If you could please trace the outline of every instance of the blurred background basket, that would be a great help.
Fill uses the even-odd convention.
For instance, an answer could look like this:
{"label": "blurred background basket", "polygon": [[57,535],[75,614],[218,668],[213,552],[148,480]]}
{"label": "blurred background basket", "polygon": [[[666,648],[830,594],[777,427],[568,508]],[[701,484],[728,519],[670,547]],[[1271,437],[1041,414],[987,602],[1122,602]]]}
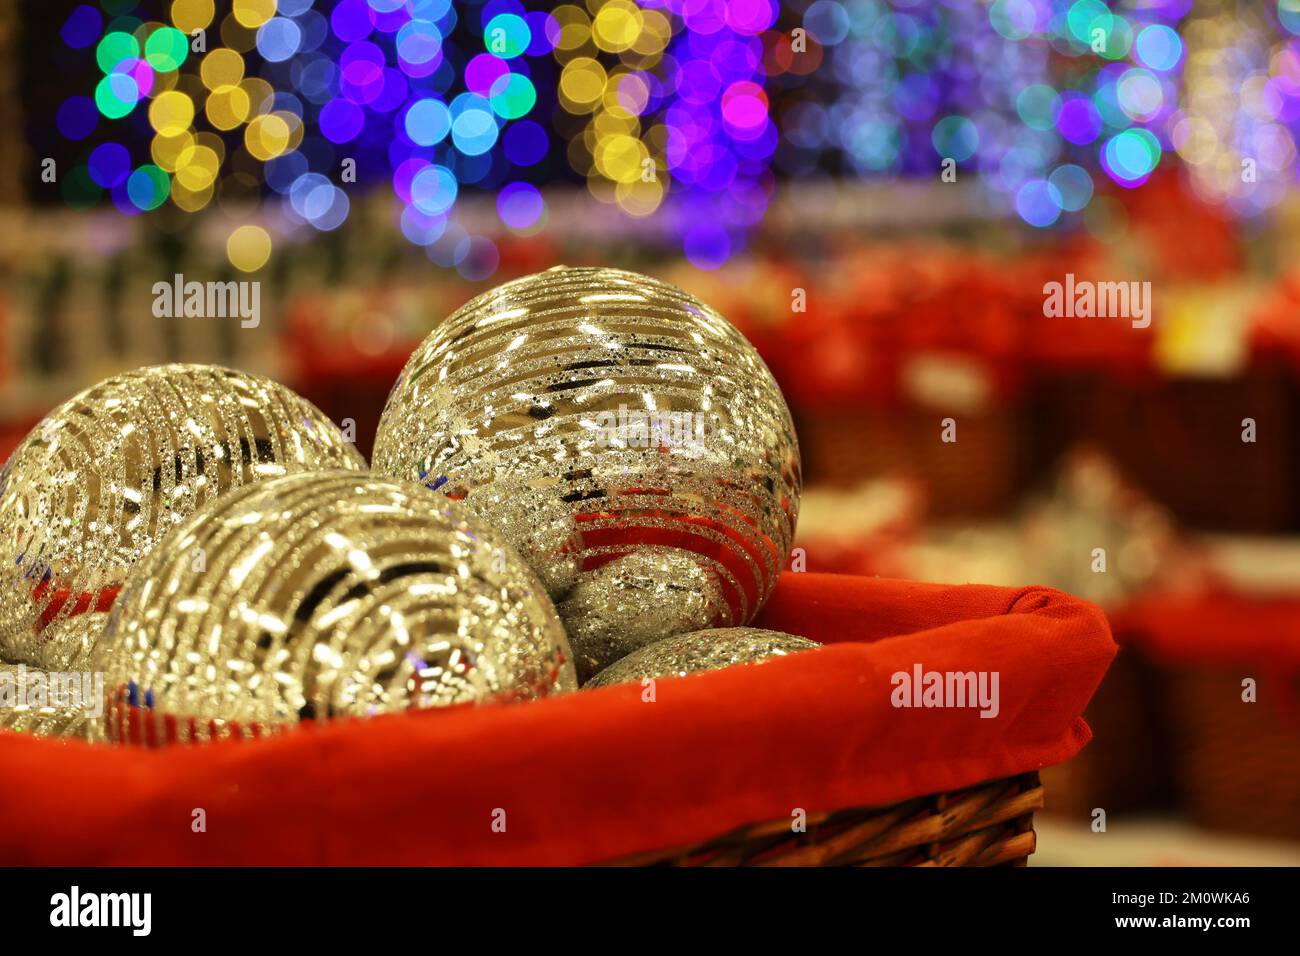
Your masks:
{"label": "blurred background basket", "polygon": [[[1005,511],[1024,489],[1027,473],[1021,431],[1021,407],[1007,403],[976,414],[959,416],[913,405],[890,408],[827,409],[800,416],[797,425],[803,469],[809,483],[842,488],[852,488],[871,478],[902,475],[916,479],[935,516],[986,516]],[[943,418],[954,417],[957,441],[942,442]]]}
{"label": "blurred background basket", "polygon": [[[1300,512],[1295,480],[1298,419],[1295,412],[1294,380],[1288,370],[1264,364],[1228,378],[1179,377],[1162,380],[1146,377],[1118,377],[1102,372],[1067,375],[1040,384],[1038,391],[1039,416],[1035,444],[1048,459],[1075,441],[1088,441],[1104,449],[1132,481],[1191,527],[1240,532],[1262,532],[1295,527]],[[1243,442],[1243,418],[1255,419],[1255,442]]]}
{"label": "blurred background basket", "polygon": [[1092,743],[1073,759],[1041,771],[1046,793],[1045,810],[1079,821],[1088,820],[1095,809],[1103,809],[1109,814],[1173,805],[1175,796],[1174,776],[1160,691],[1159,672],[1135,650],[1122,647],[1105,679],[1084,713],[1094,735]]}
{"label": "blurred background basket", "polygon": [[1251,705],[1242,701],[1242,678],[1254,669],[1243,669],[1241,675],[1210,666],[1169,669],[1165,675],[1168,717],[1172,729],[1173,753],[1181,798],[1192,819],[1207,827],[1300,841],[1300,709],[1300,679],[1271,678],[1259,673],[1259,700]]}

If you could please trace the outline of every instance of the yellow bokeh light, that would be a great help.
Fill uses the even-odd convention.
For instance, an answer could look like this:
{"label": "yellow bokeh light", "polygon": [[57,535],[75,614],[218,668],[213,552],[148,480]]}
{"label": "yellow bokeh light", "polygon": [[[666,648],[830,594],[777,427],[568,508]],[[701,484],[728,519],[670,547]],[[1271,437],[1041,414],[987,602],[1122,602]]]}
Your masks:
{"label": "yellow bokeh light", "polygon": [[623,113],[612,111],[603,111],[596,114],[590,126],[591,131],[596,139],[617,135],[638,135],[640,127],[639,122],[635,117],[630,117]]}
{"label": "yellow bokeh light", "polygon": [[193,134],[188,129],[174,135],[166,136],[159,134],[155,136],[151,142],[150,152],[154,163],[165,171],[172,173],[176,171],[178,159],[185,150],[193,147],[196,141]]}
{"label": "yellow bokeh light", "polygon": [[176,28],[186,33],[190,33],[194,30],[206,27],[212,20],[215,12],[213,0],[174,0],[171,9],[171,15],[172,21]]}
{"label": "yellow bokeh light", "polygon": [[271,256],[272,244],[269,234],[263,228],[252,225],[245,225],[239,227],[232,232],[227,241],[227,256],[233,266],[243,272],[255,272],[264,266]]}
{"label": "yellow bokeh light", "polygon": [[1217,133],[1212,125],[1205,119],[1198,117],[1180,119],[1172,133],[1172,143],[1184,161],[1194,166],[1208,163],[1214,156],[1220,145]]}
{"label": "yellow bokeh light", "polygon": [[275,92],[270,83],[258,77],[249,77],[241,81],[238,85],[248,95],[250,106],[250,114],[259,115],[268,113],[273,109]]}
{"label": "yellow bokeh light", "polygon": [[592,36],[597,46],[602,50],[609,52],[621,52],[632,47],[643,28],[643,17],[640,9],[626,0],[611,0],[599,9],[592,22]]}
{"label": "yellow bokeh light", "polygon": [[231,130],[248,119],[251,109],[250,101],[247,93],[243,88],[233,85],[228,85],[217,88],[209,96],[205,105],[205,113],[210,123],[216,128],[222,130]]}
{"label": "yellow bokeh light", "polygon": [[572,60],[564,67],[560,77],[559,90],[562,105],[571,112],[583,113],[592,111],[603,96],[607,81],[606,71],[598,61],[589,57],[580,57]]}
{"label": "yellow bokeh light", "polygon": [[234,0],[232,7],[232,13],[235,19],[242,25],[249,28],[257,28],[264,24],[275,15],[277,5],[276,0]]}
{"label": "yellow bokeh light", "polygon": [[305,127],[300,116],[290,111],[284,110],[279,110],[266,115],[279,120],[288,131],[287,144],[280,150],[280,154],[292,151],[302,144],[305,132]]}
{"label": "yellow bokeh light", "polygon": [[560,56],[577,50],[589,42],[591,38],[591,22],[586,12],[574,5],[563,5],[552,11],[552,17],[560,26],[559,35],[555,43],[556,55]]}
{"label": "yellow bokeh light", "polygon": [[647,182],[641,177],[630,183],[619,183],[615,189],[615,201],[624,212],[635,217],[642,217],[650,215],[656,211],[663,201],[665,192],[663,185],[657,178]]}
{"label": "yellow bokeh light", "polygon": [[649,157],[648,151],[640,140],[628,135],[614,135],[603,138],[598,142],[594,157],[596,168],[601,174],[616,182],[623,183],[630,183],[641,177],[643,169],[643,160]]}
{"label": "yellow bokeh light", "polygon": [[166,92],[176,89],[179,84],[180,73],[176,71],[172,71],[161,73],[155,71],[153,75],[154,80],[150,95],[155,98]]}
{"label": "yellow bokeh light", "polygon": [[647,10],[642,12],[641,30],[631,46],[632,50],[643,55],[650,55],[663,53],[672,37],[672,26],[668,17],[658,10]]}
{"label": "yellow bokeh light", "polygon": [[661,157],[666,153],[668,141],[670,134],[667,126],[661,123],[653,126],[648,129],[642,138],[654,155]]}
{"label": "yellow bokeh light", "polygon": [[282,114],[273,113],[256,117],[249,124],[245,131],[245,146],[254,157],[264,162],[276,157],[286,151],[289,147],[292,131]]}
{"label": "yellow bokeh light", "polygon": [[175,180],[188,190],[197,193],[209,188],[215,183],[220,165],[220,159],[214,150],[205,145],[194,145],[183,151],[177,160]]}
{"label": "yellow bokeh light", "polygon": [[258,28],[245,26],[240,22],[233,13],[222,19],[219,30],[221,44],[239,53],[250,53],[255,49],[258,32]]}
{"label": "yellow bokeh light", "polygon": [[210,183],[206,188],[199,190],[192,190],[187,187],[178,179],[173,179],[170,196],[171,200],[175,206],[183,211],[192,213],[201,210],[211,202],[214,192],[214,187]]}
{"label": "yellow bokeh light", "polygon": [[195,139],[196,144],[208,148],[217,156],[219,164],[225,160],[226,152],[225,144],[221,137],[216,134],[209,131],[201,131],[196,134]]}
{"label": "yellow bokeh light", "polygon": [[163,93],[155,98],[149,108],[149,121],[154,130],[164,136],[175,136],[187,130],[194,118],[194,102],[185,94],[176,90]]}
{"label": "yellow bokeh light", "polygon": [[593,169],[588,176],[588,191],[599,202],[607,204],[613,204],[617,202],[616,189],[616,184],[601,175]]}
{"label": "yellow bokeh light", "polygon": [[238,84],[244,77],[245,65],[243,57],[236,51],[224,47],[213,50],[205,56],[200,65],[200,74],[203,84],[212,91],[225,86]]}
{"label": "yellow bokeh light", "polygon": [[200,107],[202,100],[206,97],[207,91],[197,74],[191,72],[173,71],[176,78],[176,85],[171,88],[186,95],[194,104],[196,112]]}
{"label": "yellow bokeh light", "polygon": [[603,99],[603,104],[606,110],[615,115],[626,118],[640,116],[649,103],[650,93],[649,86],[640,75],[629,73],[625,73],[611,79]]}
{"label": "yellow bokeh light", "polygon": [[570,140],[566,149],[566,154],[571,167],[577,172],[584,175],[594,172],[591,146],[585,142],[583,137],[575,137]]}

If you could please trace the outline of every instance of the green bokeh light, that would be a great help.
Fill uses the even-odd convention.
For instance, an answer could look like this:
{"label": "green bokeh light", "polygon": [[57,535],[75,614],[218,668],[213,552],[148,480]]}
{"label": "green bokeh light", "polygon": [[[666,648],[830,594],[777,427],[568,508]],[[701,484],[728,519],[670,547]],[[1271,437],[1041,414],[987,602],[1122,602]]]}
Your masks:
{"label": "green bokeh light", "polygon": [[521,74],[512,73],[496,79],[491,88],[490,101],[493,111],[499,116],[505,119],[515,119],[525,116],[535,105],[537,98],[536,91],[531,81]]}
{"label": "green bokeh light", "polygon": [[101,114],[110,119],[119,119],[129,114],[138,102],[138,89],[133,78],[126,74],[112,73],[100,80],[95,89],[94,100]]}
{"label": "green bokeh light", "polygon": [[1053,128],[1060,109],[1060,97],[1055,89],[1045,84],[1033,84],[1021,90],[1016,99],[1017,112],[1024,123],[1032,129],[1041,130],[1049,130]]}
{"label": "green bokeh light", "polygon": [[939,156],[952,159],[957,162],[963,162],[971,158],[978,149],[979,141],[978,129],[972,121],[966,117],[958,115],[949,115],[939,120],[933,127],[931,137],[932,143]]}
{"label": "green bokeh light", "polygon": [[186,35],[171,27],[164,27],[154,31],[145,43],[145,59],[154,70],[161,72],[168,72],[178,69],[184,62],[189,51],[189,44]]}
{"label": "green bokeh light", "polygon": [[492,18],[484,28],[484,44],[488,52],[503,59],[512,59],[524,53],[531,41],[531,30],[524,19],[514,14],[501,14]]}
{"label": "green bokeh light", "polygon": [[96,48],[96,61],[101,71],[106,74],[112,71],[122,60],[130,58],[138,58],[140,54],[139,45],[133,35],[119,31],[114,31],[106,34],[100,41]]}

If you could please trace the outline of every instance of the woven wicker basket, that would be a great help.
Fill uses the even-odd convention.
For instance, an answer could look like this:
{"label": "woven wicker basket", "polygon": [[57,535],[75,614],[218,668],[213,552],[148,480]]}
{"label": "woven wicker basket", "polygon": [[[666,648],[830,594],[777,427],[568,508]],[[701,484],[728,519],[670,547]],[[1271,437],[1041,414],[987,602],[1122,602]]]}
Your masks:
{"label": "woven wicker basket", "polygon": [[747,826],[694,846],[645,853],[613,862],[617,866],[671,865],[686,866],[1024,866],[1035,848],[1033,812],[1043,806],[1043,789],[1035,772],[959,790],[913,799],[886,807],[840,810],[807,816],[805,833],[793,833],[791,818]]}
{"label": "woven wicker basket", "polygon": [[1167,729],[1163,717],[1160,694],[1151,692],[1161,688],[1160,672],[1133,649],[1121,649],[1083,714],[1094,735],[1089,745],[1069,760],[1041,771],[1046,791],[1045,812],[1085,820],[1096,807],[1112,812],[1170,805],[1175,798]]}
{"label": "woven wicker basket", "polygon": [[[1296,412],[1294,385],[1285,371],[1260,367],[1232,380],[1178,379],[1157,383],[1134,383],[1100,373],[1065,376],[1035,385],[1033,443],[1036,458],[1048,461],[1079,440],[1103,447],[1126,475],[1189,526],[1243,532],[1274,532],[1297,526],[1298,504],[1294,480],[1300,422]],[[1242,419],[1256,419],[1257,442],[1242,442]]]}
{"label": "woven wicker basket", "polygon": [[1018,407],[1010,403],[980,415],[951,415],[957,422],[957,441],[941,442],[942,421],[949,414],[908,405],[891,410],[868,408],[832,408],[801,414],[797,423],[804,477],[808,483],[852,488],[873,477],[901,475],[915,476],[927,492],[929,510],[936,515],[988,516],[1003,513],[1026,486]]}
{"label": "woven wicker basket", "polygon": [[1260,674],[1260,700],[1250,704],[1241,701],[1241,679],[1253,669],[1189,668],[1170,669],[1166,675],[1166,696],[1182,800],[1193,820],[1208,827],[1300,841],[1300,714],[1286,713],[1281,698],[1290,692],[1300,699],[1300,687],[1286,688]]}

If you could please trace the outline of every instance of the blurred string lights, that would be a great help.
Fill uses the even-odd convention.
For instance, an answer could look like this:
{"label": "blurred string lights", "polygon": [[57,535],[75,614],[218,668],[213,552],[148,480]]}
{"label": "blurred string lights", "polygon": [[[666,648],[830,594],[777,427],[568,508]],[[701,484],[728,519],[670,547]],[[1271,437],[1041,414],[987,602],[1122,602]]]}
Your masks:
{"label": "blurred string lights", "polygon": [[[90,205],[106,194],[123,213],[147,212],[167,202],[187,212],[276,192],[291,220],[327,231],[346,220],[351,202],[338,174],[341,160],[353,159],[358,183],[374,183],[373,169],[382,168],[401,204],[400,229],[438,262],[479,278],[496,269],[497,251],[487,237],[469,236],[455,220],[454,207],[463,187],[495,191],[499,218],[513,232],[533,232],[546,221],[540,186],[558,177],[551,161],[558,155],[587,182],[592,194],[633,217],[647,217],[671,204],[687,255],[703,266],[718,265],[743,244],[745,232],[762,218],[774,186],[768,165],[779,138],[768,113],[762,35],[776,24],[776,0],[596,0],[531,11],[515,0],[452,3],[448,0],[235,0],[222,18],[211,0],[174,0],[168,22],[144,19],[130,0],[105,0],[98,7],[78,6],[62,27],[65,44],[93,51],[99,74],[94,94],[71,96],[59,110],[58,127],[69,140],[85,141],[104,120],[122,123],[121,135],[90,150],[68,179],[65,194],[74,205]],[[191,46],[196,29],[207,37],[204,49]],[[148,136],[147,156],[132,140]]]}
{"label": "blurred string lights", "polygon": [[[462,185],[496,191],[501,220],[518,233],[537,229],[546,216],[541,194],[528,178],[551,152],[546,126],[525,119],[536,106],[535,70],[548,71],[556,22],[511,0],[451,4],[450,0],[233,0],[222,18],[211,0],[176,0],[169,6],[170,22],[142,19],[131,0],[105,0],[98,7],[78,6],[63,23],[62,38],[70,47],[93,51],[99,75],[93,94],[72,96],[61,105],[55,122],[68,140],[85,141],[106,121],[120,123],[120,134],[91,148],[65,181],[65,197],[76,206],[93,204],[106,194],[123,213],[138,214],[169,203],[186,212],[272,197],[291,222],[323,231],[335,230],[348,218],[351,202],[346,185],[388,182],[400,203],[400,229],[438,264],[455,267],[469,278],[485,278],[497,269],[498,253],[490,238],[468,235],[452,215]],[[263,262],[264,231],[255,226],[238,229],[228,245],[232,264]]]}
{"label": "blurred string lights", "polygon": [[845,0],[802,3],[799,17],[811,44],[802,64],[781,39],[768,81],[782,135],[776,166],[787,175],[808,175],[825,165],[828,156],[843,170],[866,177],[932,173],[935,162],[948,157],[980,178],[997,204],[1034,226],[1047,228],[1079,212],[1088,223],[1101,177],[1125,189],[1141,186],[1174,153],[1184,162],[1196,195],[1248,216],[1274,206],[1296,182],[1295,137],[1300,125],[1300,0],[993,0]]}
{"label": "blurred string lights", "polygon": [[768,164],[778,141],[764,85],[762,34],[775,24],[778,10],[774,0],[644,0],[639,5],[626,0],[597,0],[584,9],[570,3],[552,11],[561,29],[554,54],[562,66],[558,94],[559,107],[578,123],[580,131],[569,140],[568,159],[598,199],[616,204],[631,216],[645,217],[672,203],[687,257],[701,267],[721,265],[743,242],[746,232],[762,218],[774,186]]}
{"label": "blurred string lights", "polygon": [[[933,173],[944,158],[955,162],[958,177],[974,171],[996,203],[1034,226],[1047,227],[1091,204],[1099,172],[1123,188],[1145,183],[1168,149],[1185,51],[1175,25],[1187,14],[1193,0],[1155,0],[1109,5],[1098,0],[995,0],[988,2],[909,0],[815,0],[804,8],[801,20],[824,63],[812,76],[784,74],[769,81],[783,106],[778,115],[784,137],[778,167],[799,176],[834,152],[844,169],[865,176]],[[817,86],[828,80],[838,86],[828,102]]]}
{"label": "blurred string lights", "polygon": [[221,18],[212,0],[174,0],[168,22],[145,19],[130,0],[75,7],[61,29],[67,46],[93,52],[98,73],[93,95],[72,95],[58,110],[57,125],[67,140],[87,141],[102,123],[116,123],[112,138],[90,148],[64,182],[68,202],[83,207],[107,197],[125,214],[145,213],[167,203],[189,213],[277,194],[290,221],[328,232],[345,222],[351,206],[340,164],[349,163],[358,183],[373,186],[379,168],[400,202],[400,229],[436,262],[478,279],[493,273],[499,258],[490,238],[468,235],[453,213],[463,187],[495,192],[500,220],[513,232],[530,233],[543,225],[547,209],[538,186],[556,178],[553,157],[564,156],[597,197],[636,217],[650,216],[668,202],[679,203],[685,251],[702,265],[717,265],[742,243],[744,231],[761,218],[773,186],[766,164],[778,141],[763,86],[761,33],[777,20],[775,0],[597,0],[532,11],[516,0],[453,3],[448,0],[234,0]]}
{"label": "blurred string lights", "polygon": [[[1176,153],[1200,196],[1250,215],[1271,207],[1294,182],[1300,105],[1300,0],[1112,0],[600,0],[531,9],[517,0],[229,0],[173,0],[164,18],[148,19],[131,0],[76,6],[61,27],[63,43],[94,57],[94,86],[63,101],[55,120],[63,136],[87,147],[61,185],[68,202],[82,207],[107,199],[130,215],[168,204],[187,212],[251,201],[277,201],[291,223],[333,231],[350,216],[349,160],[361,187],[387,185],[396,197],[400,231],[439,264],[484,279],[499,265],[491,239],[468,234],[455,212],[465,190],[490,193],[507,230],[530,235],[546,223],[541,185],[578,177],[596,198],[635,218],[659,216],[676,231],[691,262],[715,267],[741,248],[775,192],[774,175],[937,176],[941,159],[952,159],[962,177],[974,175],[1000,207],[1039,228],[1104,211],[1103,184],[1137,188]],[[245,230],[231,261],[264,262],[262,238]]]}
{"label": "blurred string lights", "polygon": [[1205,201],[1227,204],[1241,214],[1254,215],[1275,206],[1297,181],[1296,135],[1300,133],[1300,0],[1280,0],[1274,3],[1203,2],[1197,5],[1183,30],[1188,50],[1183,87],[1184,110],[1171,127],[1172,144],[1189,169],[1193,189]]}

